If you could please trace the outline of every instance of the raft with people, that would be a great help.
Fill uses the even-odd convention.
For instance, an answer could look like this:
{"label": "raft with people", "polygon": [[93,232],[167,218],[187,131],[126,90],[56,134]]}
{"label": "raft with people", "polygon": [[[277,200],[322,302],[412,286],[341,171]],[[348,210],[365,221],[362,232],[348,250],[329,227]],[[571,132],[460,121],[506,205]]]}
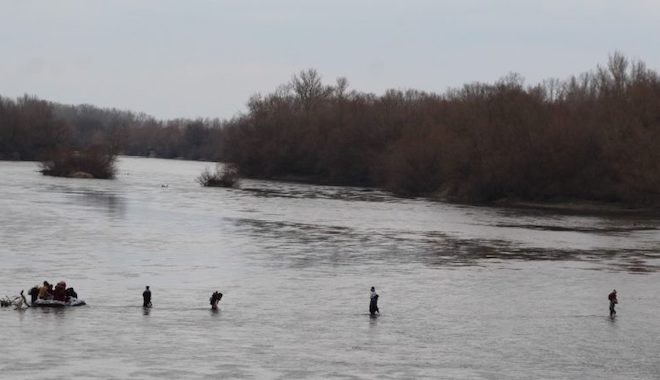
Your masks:
{"label": "raft with people", "polygon": [[31,300],[30,307],[53,307],[57,308],[62,307],[73,307],[86,305],[86,301],[79,299],[77,294],[73,288],[67,288],[65,282],[61,281],[54,287],[45,280],[42,286],[36,286],[31,289],[29,293]]}

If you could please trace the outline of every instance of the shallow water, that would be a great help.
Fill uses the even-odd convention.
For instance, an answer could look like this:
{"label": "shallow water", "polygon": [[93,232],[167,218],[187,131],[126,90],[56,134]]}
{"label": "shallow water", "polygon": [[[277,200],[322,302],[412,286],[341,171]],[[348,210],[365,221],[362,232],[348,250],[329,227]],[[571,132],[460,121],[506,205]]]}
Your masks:
{"label": "shallow water", "polygon": [[[475,207],[397,198],[372,190],[244,180],[240,189],[202,188],[193,180],[209,163],[122,157],[116,181],[51,178],[40,175],[34,162],[0,162],[0,295],[14,295],[44,280],[66,280],[90,305],[74,309],[17,311],[1,308],[0,378],[38,379],[69,378],[133,379],[228,378],[428,378],[479,379],[579,378],[586,379],[660,379],[660,218],[624,215],[577,216],[540,211]],[[369,286],[378,288],[382,315],[375,319],[368,316]],[[610,321],[606,296],[615,287],[619,292],[618,318]],[[152,286],[154,308],[145,313],[140,306],[143,286]],[[209,311],[208,298],[216,288],[225,294],[218,313]]]}

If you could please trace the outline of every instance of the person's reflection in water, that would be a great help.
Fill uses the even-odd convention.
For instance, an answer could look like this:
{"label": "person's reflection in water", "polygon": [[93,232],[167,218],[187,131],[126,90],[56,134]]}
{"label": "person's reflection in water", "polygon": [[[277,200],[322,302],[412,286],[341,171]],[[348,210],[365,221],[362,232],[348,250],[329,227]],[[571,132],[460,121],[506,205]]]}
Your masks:
{"label": "person's reflection in water", "polygon": [[378,323],[378,317],[376,316],[370,316],[369,321],[369,328],[376,328]]}

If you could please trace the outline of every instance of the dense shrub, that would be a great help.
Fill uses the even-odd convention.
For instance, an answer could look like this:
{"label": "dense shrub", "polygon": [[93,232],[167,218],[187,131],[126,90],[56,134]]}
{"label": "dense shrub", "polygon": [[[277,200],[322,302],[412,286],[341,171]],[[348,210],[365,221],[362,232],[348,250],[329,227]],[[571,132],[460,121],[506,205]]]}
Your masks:
{"label": "dense shrub", "polygon": [[74,151],[67,149],[51,152],[46,159],[41,162],[41,172],[45,175],[65,177],[108,179],[114,178],[116,170],[115,165],[116,155],[102,146],[93,146],[81,151]]}
{"label": "dense shrub", "polygon": [[232,164],[217,164],[215,169],[212,173],[207,167],[197,179],[197,182],[206,187],[238,187],[240,177],[238,167]]}

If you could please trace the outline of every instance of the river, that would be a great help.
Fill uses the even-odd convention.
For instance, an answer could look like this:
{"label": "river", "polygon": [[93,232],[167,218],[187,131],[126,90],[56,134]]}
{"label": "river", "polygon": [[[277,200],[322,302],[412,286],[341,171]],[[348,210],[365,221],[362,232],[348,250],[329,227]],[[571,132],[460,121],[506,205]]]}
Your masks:
{"label": "river", "polygon": [[[211,163],[120,157],[116,180],[65,179],[42,176],[34,162],[0,162],[0,296],[17,294],[45,280],[68,282],[89,305],[65,310],[0,310],[0,379],[98,378],[103,379],[264,378],[431,379],[660,379],[660,217],[627,215],[580,215],[534,210],[465,206],[418,199],[399,199],[377,190],[250,180],[243,180],[239,189],[203,188],[194,179]],[[368,312],[370,286],[379,292],[381,316],[372,319]],[[607,295],[615,287],[619,293],[618,317],[609,319]],[[210,312],[208,299],[214,289],[224,293],[219,312]],[[154,308],[146,311],[141,308],[143,286],[151,285]]]}

